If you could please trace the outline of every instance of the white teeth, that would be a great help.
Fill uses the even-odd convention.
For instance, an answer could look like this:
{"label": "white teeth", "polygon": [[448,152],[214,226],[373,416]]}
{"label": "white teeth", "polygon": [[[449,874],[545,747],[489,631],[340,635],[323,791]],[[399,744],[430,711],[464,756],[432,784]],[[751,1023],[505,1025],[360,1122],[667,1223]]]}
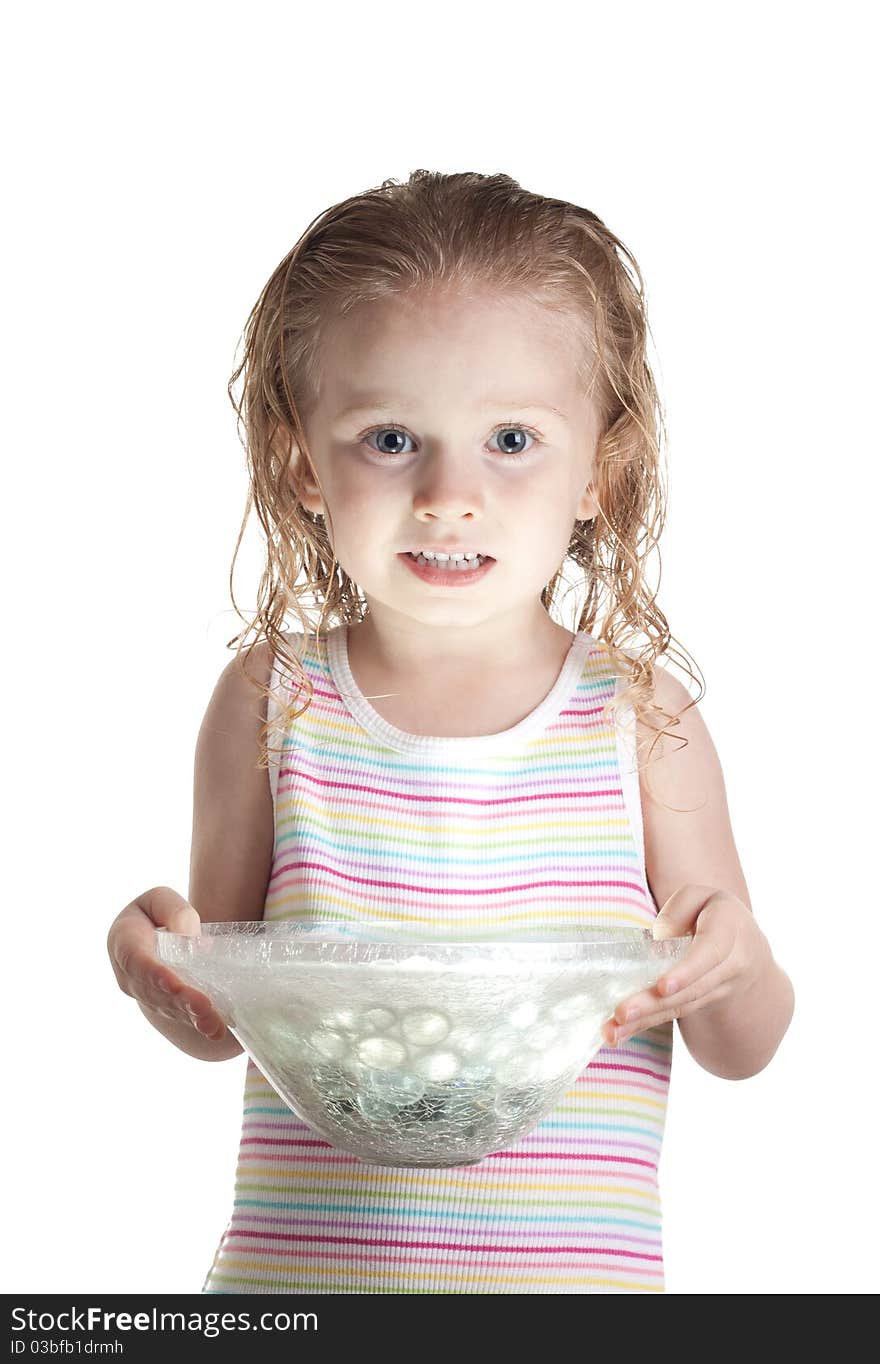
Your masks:
{"label": "white teeth", "polygon": [[422,551],[415,552],[428,559],[434,559],[442,561],[450,560],[457,561],[463,559],[471,560],[480,557],[476,552],[455,552],[450,554],[445,552],[433,551]]}
{"label": "white teeth", "polygon": [[483,562],[486,556],[481,556],[473,552],[448,554],[440,552],[416,552],[410,551],[409,556],[417,563],[442,567],[450,571],[464,571],[471,570]]}

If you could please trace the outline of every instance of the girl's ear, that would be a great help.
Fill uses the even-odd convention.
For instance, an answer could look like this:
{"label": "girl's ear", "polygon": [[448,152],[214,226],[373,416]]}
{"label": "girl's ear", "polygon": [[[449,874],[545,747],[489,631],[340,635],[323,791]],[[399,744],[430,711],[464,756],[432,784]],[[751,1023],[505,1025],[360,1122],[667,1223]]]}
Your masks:
{"label": "girl's ear", "polygon": [[294,495],[306,509],[315,514],[324,512],[324,502],[310,463],[302,454],[298,443],[290,430],[279,424],[274,429],[270,441],[271,449],[287,466],[286,473],[287,481]]}
{"label": "girl's ear", "polygon": [[590,520],[596,517],[599,511],[599,507],[597,499],[593,490],[593,485],[591,482],[582,495],[577,507],[576,520]]}

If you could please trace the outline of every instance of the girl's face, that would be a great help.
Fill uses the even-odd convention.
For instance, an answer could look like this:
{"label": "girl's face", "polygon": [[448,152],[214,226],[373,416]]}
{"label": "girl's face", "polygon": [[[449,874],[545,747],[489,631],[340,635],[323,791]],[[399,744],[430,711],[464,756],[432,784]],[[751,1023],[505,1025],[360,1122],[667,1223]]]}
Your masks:
{"label": "girl's face", "polygon": [[[598,509],[590,487],[599,430],[597,410],[581,390],[575,369],[579,348],[571,316],[517,297],[444,295],[408,296],[365,305],[331,327],[321,347],[321,399],[303,424],[318,481],[293,453],[290,466],[291,485],[309,511],[325,513],[337,561],[365,595],[377,628],[431,637],[431,654],[449,645],[463,653],[493,627],[533,627],[545,614],[539,595],[561,565],[575,520],[595,516]],[[480,579],[461,586],[428,582],[413,573],[401,557],[407,551],[450,545],[489,555],[496,561]]]}

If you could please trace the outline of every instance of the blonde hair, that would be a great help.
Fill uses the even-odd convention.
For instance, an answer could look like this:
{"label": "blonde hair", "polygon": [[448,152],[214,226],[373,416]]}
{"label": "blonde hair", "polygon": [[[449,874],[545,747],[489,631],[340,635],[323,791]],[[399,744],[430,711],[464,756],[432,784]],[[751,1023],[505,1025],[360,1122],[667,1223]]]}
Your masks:
{"label": "blonde hair", "polygon": [[[281,697],[276,717],[262,725],[259,766],[268,766],[270,729],[285,726],[312,703],[313,685],[284,637],[285,615],[294,612],[305,635],[340,623],[359,623],[369,609],[361,591],[336,561],[323,517],[304,509],[290,485],[288,467],[292,440],[309,461],[303,421],[320,396],[320,344],[325,328],[360,305],[400,294],[442,288],[516,295],[572,313],[583,336],[581,374],[602,417],[593,484],[600,511],[594,521],[575,521],[563,563],[541,594],[542,605],[552,615],[569,563],[579,570],[586,596],[574,629],[591,632],[628,685],[606,704],[606,712],[631,706],[637,720],[655,711],[673,726],[680,721],[653,702],[654,666],[674,639],[645,579],[645,560],[656,547],[666,516],[660,464],[661,438],[665,446],[664,415],[646,356],[649,332],[642,277],[633,255],[594,213],[576,205],[527,191],[508,175],[415,171],[404,184],[391,178],[332,207],[316,217],[267,281],[245,325],[243,355],[227,386],[249,467],[250,491],[230,570],[230,593],[240,620],[231,578],[249,515],[254,506],[266,537],[267,558],[253,621],[227,644],[249,653],[263,639],[305,700],[300,706]],[[625,646],[639,634],[648,640],[640,651]],[[593,633],[604,592],[607,598],[599,632]],[[247,674],[264,696],[272,690]],[[674,650],[694,680],[686,655]],[[243,374],[239,400],[232,390]],[[651,752],[668,728],[659,728]],[[317,625],[309,611],[321,610]]]}

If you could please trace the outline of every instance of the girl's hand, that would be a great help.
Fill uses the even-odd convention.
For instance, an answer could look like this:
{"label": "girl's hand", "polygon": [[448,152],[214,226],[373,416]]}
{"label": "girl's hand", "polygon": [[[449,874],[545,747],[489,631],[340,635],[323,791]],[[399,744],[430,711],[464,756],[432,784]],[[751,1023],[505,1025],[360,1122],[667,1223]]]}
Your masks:
{"label": "girl's hand", "polygon": [[685,936],[693,932],[695,939],[684,955],[652,988],[621,1002],[602,1029],[606,1042],[616,1045],[632,1035],[673,1019],[678,1019],[734,996],[745,996],[765,970],[772,956],[768,941],[758,927],[751,910],[733,894],[704,886],[683,885],[668,899],[657,916],[654,927],[654,938]]}
{"label": "girl's hand", "polygon": [[170,887],[156,887],[134,900],[113,920],[106,943],[119,987],[143,1006],[173,1022],[187,1024],[212,1041],[220,1041],[227,1032],[225,1024],[207,996],[184,982],[155,956],[155,927],[167,927],[170,931],[196,935],[200,932],[201,923],[197,910]]}

